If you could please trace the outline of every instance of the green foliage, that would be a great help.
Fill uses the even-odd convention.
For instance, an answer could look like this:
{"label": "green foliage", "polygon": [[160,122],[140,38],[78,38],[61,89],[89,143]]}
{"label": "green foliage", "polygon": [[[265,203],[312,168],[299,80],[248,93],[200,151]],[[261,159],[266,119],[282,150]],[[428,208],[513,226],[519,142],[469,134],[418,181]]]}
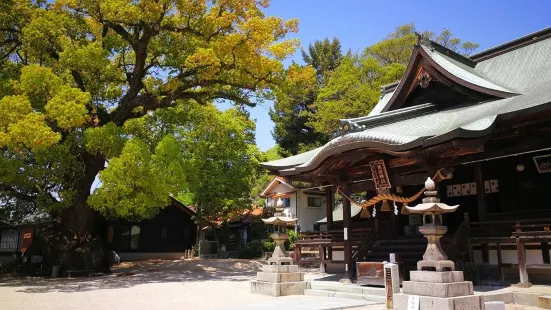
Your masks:
{"label": "green foliage", "polygon": [[270,238],[266,240],[265,240],[262,245],[262,250],[265,252],[270,252],[270,253],[274,251],[275,249],[276,244],[274,240]]}
{"label": "green foliage", "polygon": [[194,257],[198,257],[199,255],[199,244],[194,244],[192,247],[192,256]]}
{"label": "green foliage", "polygon": [[[255,179],[250,192],[251,197],[258,206],[265,207],[265,199],[260,196],[265,187],[270,183],[273,178],[265,169],[260,169]],[[265,152],[260,153],[259,160],[261,162],[276,160],[281,158],[280,154],[279,156],[280,149],[279,145],[275,145],[275,146]]]}
{"label": "green foliage", "polygon": [[293,155],[319,147],[328,141],[329,137],[311,126],[308,122],[309,115],[316,113],[314,104],[320,87],[325,85],[330,74],[341,62],[343,58],[340,42],[336,37],[331,41],[327,38],[322,41],[316,41],[308,46],[308,52],[302,50],[302,57],[307,66],[299,66],[294,64],[286,71],[287,77],[286,83],[280,85],[275,93],[274,105],[270,112],[270,116],[275,125],[272,135],[281,148],[280,154],[284,156]]}
{"label": "green foliage", "polygon": [[263,243],[259,240],[255,240],[241,246],[239,250],[238,257],[239,258],[243,259],[247,259],[258,258],[262,256],[263,248]]}
{"label": "green foliage", "polygon": [[290,250],[293,249],[295,244],[297,240],[297,235],[295,231],[290,229],[290,230],[287,231],[287,233],[289,237],[289,239],[285,241],[285,246],[286,250]]}
{"label": "green foliage", "polygon": [[180,130],[177,134],[185,138],[183,158],[186,164],[186,171],[187,191],[193,195],[194,204],[198,207],[197,212],[198,217],[210,217],[225,219],[239,211],[250,207],[250,191],[260,170],[259,165],[259,153],[254,141],[254,123],[238,109],[230,109],[223,112],[217,112],[215,107],[204,107],[191,115],[197,127],[187,131]]}
{"label": "green foliage", "polygon": [[[199,208],[200,216],[215,216],[249,205],[250,188],[258,173],[258,152],[254,144],[254,125],[242,107],[271,97],[272,87],[288,79],[281,61],[296,50],[299,41],[287,37],[298,30],[298,21],[263,15],[268,1],[144,0],[47,1],[9,0],[0,2],[0,159],[0,204],[5,214],[17,214],[35,210],[47,211],[55,214],[67,207],[77,208],[87,204],[109,217],[147,218],[153,215],[168,202],[168,195],[182,193]],[[240,108],[219,112],[211,103],[220,99],[232,101]],[[100,171],[101,186],[90,196],[92,184]]]}

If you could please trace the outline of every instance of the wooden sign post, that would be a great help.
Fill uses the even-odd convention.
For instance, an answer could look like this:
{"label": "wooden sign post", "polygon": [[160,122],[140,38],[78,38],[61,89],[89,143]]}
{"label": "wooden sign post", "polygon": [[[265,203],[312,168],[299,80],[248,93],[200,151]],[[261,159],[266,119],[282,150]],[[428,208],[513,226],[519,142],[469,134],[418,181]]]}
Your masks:
{"label": "wooden sign post", "polygon": [[386,305],[387,309],[393,309],[393,298],[394,294],[400,292],[400,288],[399,273],[398,265],[393,263],[388,263],[384,265],[384,278],[386,298]]}

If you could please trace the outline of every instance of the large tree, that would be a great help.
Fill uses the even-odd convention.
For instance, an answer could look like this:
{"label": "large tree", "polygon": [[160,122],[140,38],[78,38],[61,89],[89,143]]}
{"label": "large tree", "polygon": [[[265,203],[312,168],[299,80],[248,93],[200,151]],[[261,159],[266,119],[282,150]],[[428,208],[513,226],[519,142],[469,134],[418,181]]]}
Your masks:
{"label": "large tree", "polygon": [[339,40],[335,38],[331,41],[326,37],[323,41],[316,41],[308,46],[308,51],[302,51],[302,55],[305,66],[294,64],[290,67],[287,74],[292,75],[302,75],[301,78],[292,79],[292,83],[281,85],[275,93],[274,107],[270,111],[270,116],[275,125],[272,135],[281,148],[280,155],[294,155],[301,152],[307,151],[324,144],[330,138],[325,134],[317,131],[311,126],[307,124],[309,115],[314,112],[313,105],[317,97],[319,88],[324,87],[331,72],[339,66],[343,57]]}
{"label": "large tree", "polygon": [[[250,192],[250,195],[256,205],[263,206],[265,205],[265,199],[260,196],[265,187],[270,183],[274,176],[270,175],[266,169],[261,169],[257,175],[253,185]],[[259,157],[262,162],[277,160],[282,158],[280,155],[281,151],[281,147],[277,144],[270,149],[266,151],[261,153]]]}
{"label": "large tree", "polygon": [[[339,119],[365,116],[371,111],[379,99],[381,86],[392,83],[400,79],[405,70],[412,52],[413,46],[419,41],[414,24],[408,24],[399,27],[380,42],[366,48],[361,55],[348,54],[328,78],[324,86],[319,89],[316,100],[311,106],[311,112],[308,112],[308,120],[305,125],[313,128],[315,132],[331,135],[338,131],[338,125]],[[450,49],[467,56],[477,48],[477,44],[455,38],[449,30],[445,29],[438,35],[428,31],[423,32],[423,36],[430,39]]]}
{"label": "large tree", "polygon": [[[71,249],[87,243],[94,236],[95,209],[108,216],[149,217],[167,202],[169,194],[176,194],[188,180],[199,181],[223,170],[223,166],[236,168],[236,161],[246,160],[242,152],[233,149],[231,144],[209,145],[210,134],[192,136],[174,128],[189,126],[178,119],[187,106],[198,103],[205,105],[217,99],[229,100],[239,105],[252,105],[284,79],[282,60],[294,51],[298,41],[285,39],[286,35],[297,30],[297,21],[265,16],[263,12],[269,1],[241,0],[213,1],[201,0],[8,0],[0,2],[0,182],[0,204],[4,210],[19,211],[44,210],[60,220],[59,233]],[[231,138],[239,134],[211,118],[238,119],[237,115],[216,116],[207,109],[199,119],[204,120],[202,132],[212,130]],[[197,146],[207,153],[207,161],[220,161],[214,171],[203,170],[212,166],[184,154]],[[194,194],[229,189],[212,183],[204,188],[194,182],[190,189]],[[101,170],[102,186],[90,196],[92,184]],[[195,197],[218,201],[218,197]],[[235,147],[244,146],[240,141]]]}

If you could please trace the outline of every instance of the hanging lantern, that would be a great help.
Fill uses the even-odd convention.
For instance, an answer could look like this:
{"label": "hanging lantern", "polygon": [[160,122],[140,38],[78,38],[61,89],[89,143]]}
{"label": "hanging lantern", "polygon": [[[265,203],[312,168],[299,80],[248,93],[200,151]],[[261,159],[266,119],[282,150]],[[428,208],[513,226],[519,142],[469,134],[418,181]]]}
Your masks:
{"label": "hanging lantern", "polygon": [[362,208],[362,210],[360,214],[360,218],[371,218],[371,215],[367,207],[363,207],[365,208]]}
{"label": "hanging lantern", "polygon": [[407,208],[407,203],[404,203],[401,209],[401,214],[404,215],[409,215],[410,213],[408,209]]}
{"label": "hanging lantern", "polygon": [[383,200],[382,206],[380,211],[384,212],[388,212],[391,211],[390,208],[388,201],[389,200]]}

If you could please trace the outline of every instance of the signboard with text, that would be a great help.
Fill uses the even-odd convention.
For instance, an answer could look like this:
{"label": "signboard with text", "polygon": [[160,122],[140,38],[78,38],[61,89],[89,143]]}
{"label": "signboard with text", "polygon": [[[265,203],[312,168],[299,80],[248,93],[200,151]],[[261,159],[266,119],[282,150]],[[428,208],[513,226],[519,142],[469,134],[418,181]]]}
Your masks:
{"label": "signboard with text", "polygon": [[386,168],[384,161],[385,160],[374,160],[376,161],[371,161],[370,164],[373,180],[375,184],[375,186],[378,191],[390,189],[391,187],[390,181],[387,173]]}

